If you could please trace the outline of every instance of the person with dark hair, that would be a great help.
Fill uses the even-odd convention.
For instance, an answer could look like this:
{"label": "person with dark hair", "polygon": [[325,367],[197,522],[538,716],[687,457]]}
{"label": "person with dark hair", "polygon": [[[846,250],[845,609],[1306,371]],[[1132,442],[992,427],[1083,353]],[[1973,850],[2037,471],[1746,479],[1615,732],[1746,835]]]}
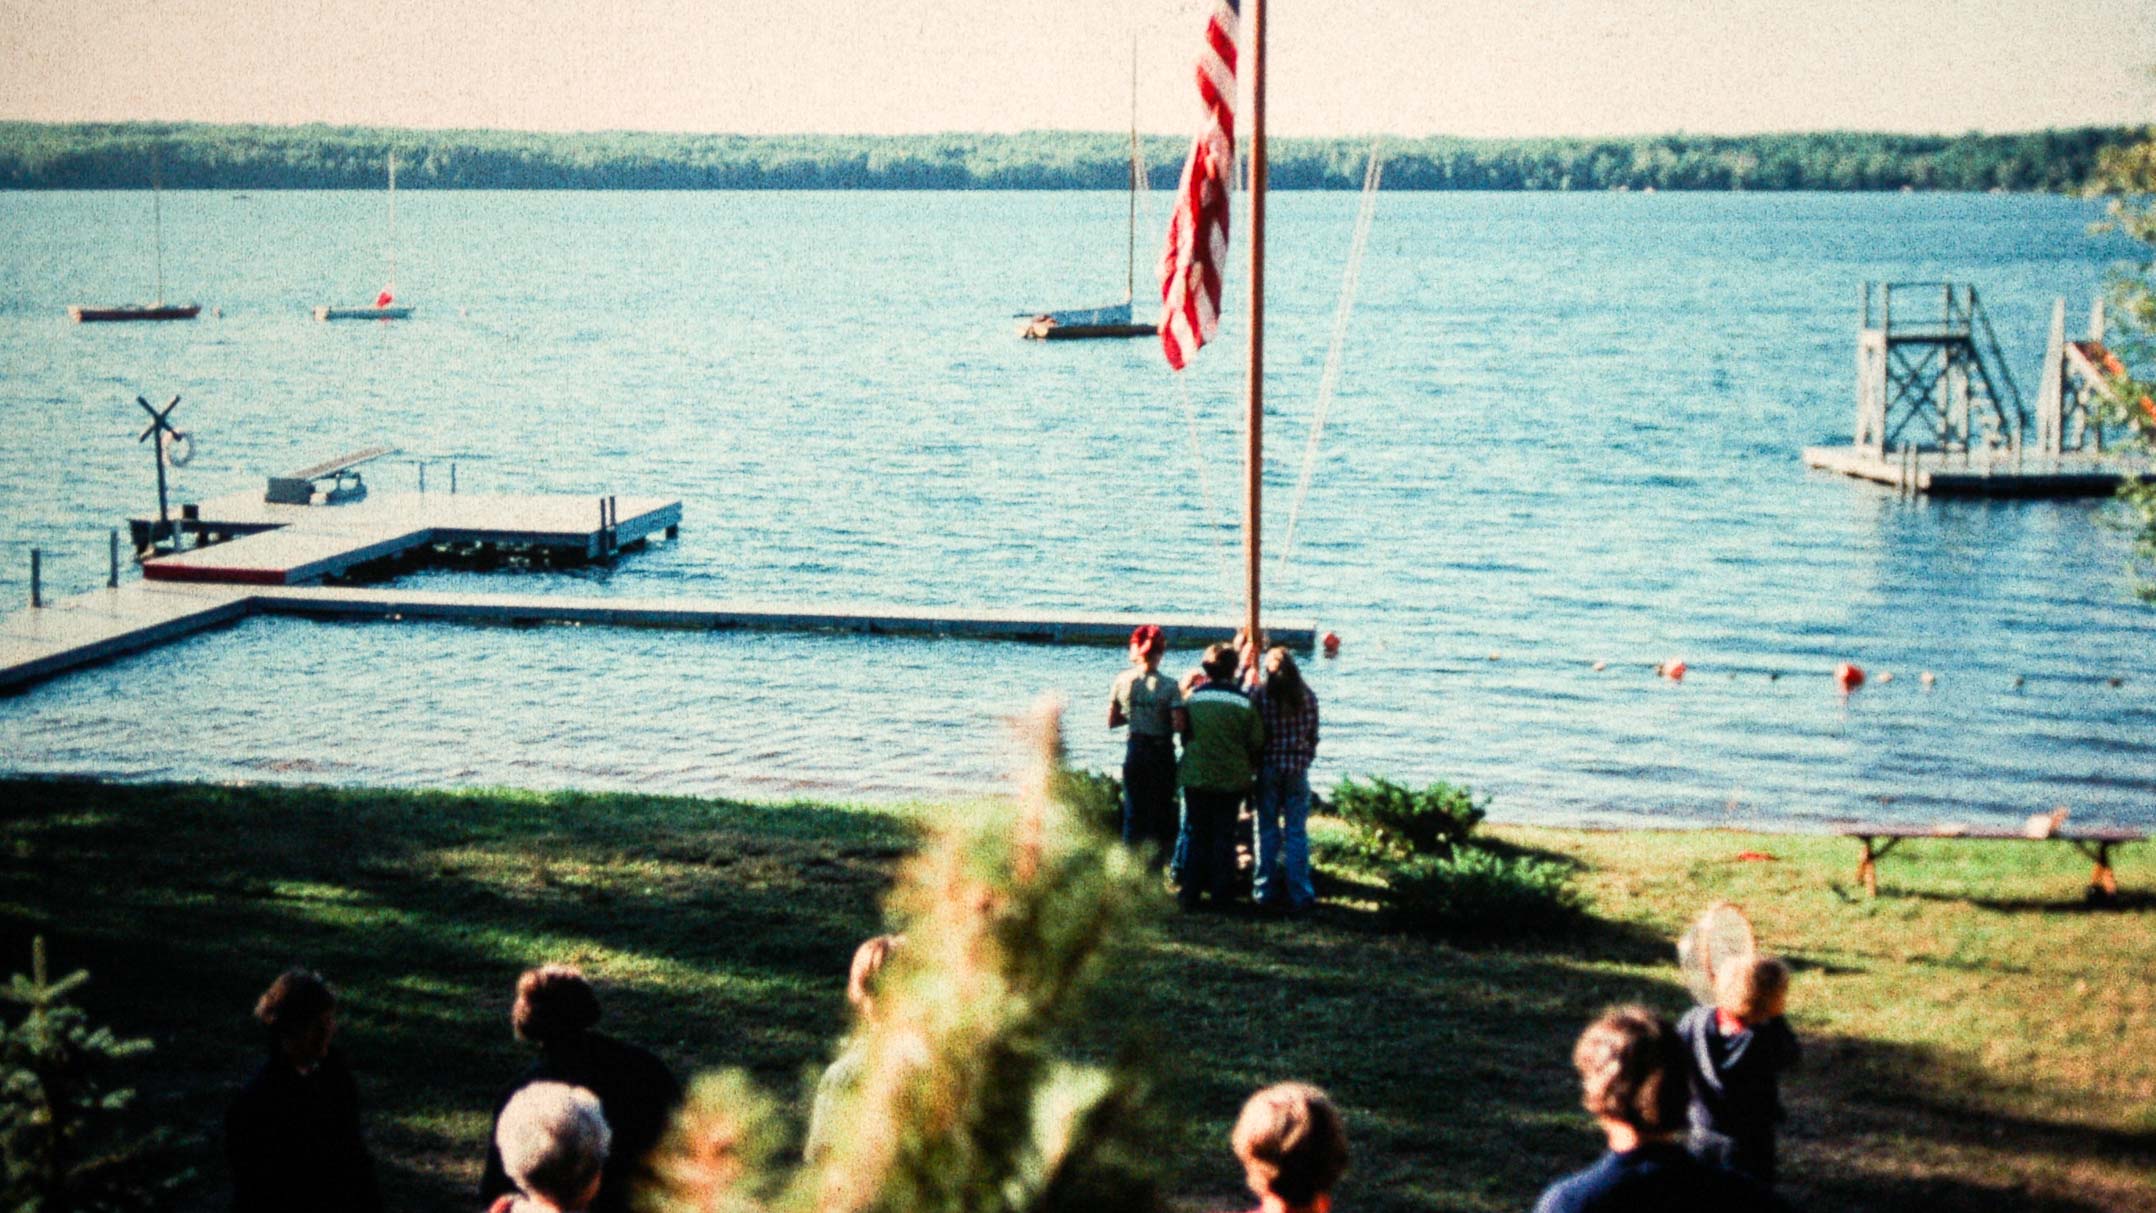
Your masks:
{"label": "person with dark hair", "polygon": [[234,1213],[274,1213],[299,1208],[355,1213],[376,1213],[382,1208],[372,1162],[361,1133],[356,1084],[331,1044],[337,1029],[337,996],[329,983],[310,970],[295,967],[279,975],[257,1001],[253,1015],[267,1035],[268,1057],[238,1093],[226,1113],[224,1146],[232,1175]]}
{"label": "person with dark hair", "polygon": [[1166,862],[1177,834],[1176,777],[1173,713],[1183,700],[1178,684],[1163,675],[1159,669],[1165,646],[1162,630],[1153,624],[1136,627],[1130,638],[1130,667],[1120,675],[1113,686],[1108,714],[1108,728],[1129,727],[1123,770],[1123,806],[1122,839],[1126,845],[1144,849],[1148,862],[1157,867]]}
{"label": "person with dark hair", "polygon": [[1696,1160],[1683,1145],[1689,1091],[1686,1051],[1673,1025],[1643,1006],[1621,1006],[1605,1012],[1587,1027],[1575,1045],[1572,1058],[1582,1084],[1582,1104],[1604,1135],[1609,1151],[1594,1165],[1547,1188],[1534,1208],[1537,1213],[1787,1213],[1787,1206],[1754,1181]]}
{"label": "person with dark hair", "polygon": [[1255,1213],[1330,1213],[1330,1193],[1348,1167],[1349,1153],[1343,1117],[1324,1091],[1305,1083],[1282,1083],[1260,1090],[1246,1102],[1231,1133],[1231,1147],[1244,1169],[1247,1186],[1260,1203]]}
{"label": "person with dark hair", "polygon": [[1309,770],[1318,744],[1319,718],[1317,698],[1306,684],[1289,650],[1278,645],[1265,651],[1261,664],[1250,667],[1251,699],[1264,728],[1264,748],[1260,759],[1254,805],[1256,820],[1253,896],[1261,911],[1299,913],[1313,908],[1317,899],[1310,872],[1307,824],[1310,802]]}
{"label": "person with dark hair", "polygon": [[1228,904],[1234,896],[1233,830],[1241,803],[1250,790],[1265,741],[1262,723],[1247,697],[1236,686],[1238,652],[1230,644],[1214,644],[1205,650],[1202,667],[1206,681],[1188,694],[1173,716],[1184,744],[1178,775],[1184,794],[1184,814],[1176,849],[1183,862],[1178,900],[1185,910],[1194,910],[1208,893],[1217,909]]}
{"label": "person with dark hair", "polygon": [[540,1057],[498,1100],[479,1192],[482,1205],[518,1189],[504,1165],[499,1139],[503,1111],[518,1092],[535,1083],[552,1082],[588,1089],[598,1100],[611,1137],[597,1198],[590,1207],[597,1213],[623,1213],[630,1208],[631,1190],[641,1176],[645,1160],[662,1135],[682,1092],[679,1082],[663,1062],[645,1049],[613,1039],[595,1029],[601,1010],[593,988],[577,967],[549,964],[521,974],[510,1019],[516,1038],[539,1047]]}

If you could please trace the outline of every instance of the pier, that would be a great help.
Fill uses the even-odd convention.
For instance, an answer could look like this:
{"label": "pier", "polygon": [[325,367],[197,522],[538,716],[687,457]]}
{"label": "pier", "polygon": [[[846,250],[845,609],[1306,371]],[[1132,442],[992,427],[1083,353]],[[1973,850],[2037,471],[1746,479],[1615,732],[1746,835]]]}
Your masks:
{"label": "pier", "polygon": [[1861,302],[1856,418],[1852,445],[1805,448],[1805,465],[1890,486],[1907,495],[2070,498],[2112,495],[2127,480],[2156,474],[2145,458],[2128,449],[2107,449],[2104,405],[2117,403],[2117,362],[2103,346],[2104,320],[2100,301],[2093,309],[2086,339],[2067,339],[2064,299],[2055,304],[2033,420],[1973,286],[1943,283],[1865,283]]}
{"label": "pier", "polygon": [[[522,626],[551,624],[991,639],[1031,643],[1122,645],[1140,623],[1158,623],[1172,646],[1193,647],[1229,637],[1236,625],[1229,619],[1014,609],[908,607],[853,603],[777,603],[685,598],[646,598],[419,590],[379,584],[339,584],[425,563],[439,553],[478,548],[564,562],[606,561],[659,535],[678,536],[682,503],[661,498],[433,493],[367,495],[353,467],[385,451],[377,448],[272,479],[268,492],[242,492],[182,506],[174,519],[131,519],[143,579],[122,585],[117,534],[107,588],[47,602],[33,552],[31,605],[0,616],[0,692],[15,691],[87,665],[142,651],[256,616],[385,621],[426,620]],[[1316,626],[1299,622],[1267,629],[1272,641],[1306,653],[1316,646]]]}

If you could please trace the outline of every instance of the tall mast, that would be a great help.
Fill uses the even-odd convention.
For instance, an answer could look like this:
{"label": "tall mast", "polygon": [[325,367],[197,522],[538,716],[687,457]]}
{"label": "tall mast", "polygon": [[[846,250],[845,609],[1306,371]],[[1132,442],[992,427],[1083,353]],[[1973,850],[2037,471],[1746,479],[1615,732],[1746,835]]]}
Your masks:
{"label": "tall mast", "polygon": [[1126,302],[1134,300],[1135,266],[1135,219],[1139,166],[1137,126],[1137,39],[1134,34],[1132,41],[1131,65],[1130,140],[1128,174],[1128,198],[1129,218],[1127,230],[1126,286]]}
{"label": "tall mast", "polygon": [[153,143],[151,149],[153,196],[153,237],[155,249],[155,269],[156,287],[154,302],[156,306],[162,306],[164,301],[162,279],[161,196],[161,180],[159,146]]}
{"label": "tall mast", "polygon": [[1245,625],[1250,644],[1262,645],[1260,580],[1261,536],[1264,221],[1267,176],[1265,138],[1265,43],[1264,0],[1244,0],[1248,8],[1251,97],[1251,131],[1249,159],[1249,331],[1247,389],[1246,483],[1244,512],[1246,604]]}
{"label": "tall mast", "polygon": [[396,273],[396,206],[395,202],[396,160],[392,150],[388,155],[388,244],[389,280],[386,288],[392,295],[395,291]]}

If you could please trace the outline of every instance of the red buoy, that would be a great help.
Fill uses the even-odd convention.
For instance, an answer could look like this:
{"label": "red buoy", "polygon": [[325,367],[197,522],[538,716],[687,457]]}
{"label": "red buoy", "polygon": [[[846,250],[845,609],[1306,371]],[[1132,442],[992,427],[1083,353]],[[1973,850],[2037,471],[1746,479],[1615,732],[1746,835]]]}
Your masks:
{"label": "red buoy", "polygon": [[1330,657],[1337,656],[1341,646],[1341,640],[1337,633],[1329,631],[1322,637],[1321,644],[1324,655]]}
{"label": "red buoy", "polygon": [[1862,686],[1866,679],[1864,670],[1850,662],[1842,662],[1837,667],[1834,675],[1836,683],[1842,692],[1846,694]]}
{"label": "red buoy", "polygon": [[1671,681],[1682,681],[1688,668],[1683,660],[1673,658],[1661,664],[1658,668],[1657,672]]}

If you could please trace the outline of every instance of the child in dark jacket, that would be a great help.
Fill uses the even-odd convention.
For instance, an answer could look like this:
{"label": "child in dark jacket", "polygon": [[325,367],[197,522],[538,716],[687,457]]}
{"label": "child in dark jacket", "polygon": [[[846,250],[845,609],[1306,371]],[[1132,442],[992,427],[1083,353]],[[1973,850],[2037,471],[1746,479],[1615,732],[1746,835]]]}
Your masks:
{"label": "child in dark jacket", "polygon": [[1784,1018],[1790,973],[1783,961],[1766,957],[1751,957],[1727,963],[1715,976],[1716,1006],[1696,1006],[1679,1021],[1677,1030],[1690,1056],[1690,1149],[1700,1160],[1741,1172],[1765,1184],[1773,1184],[1776,1172],[1776,1125],[1785,1115],[1779,1099],[1779,1075],[1798,1061],[1801,1048]]}

